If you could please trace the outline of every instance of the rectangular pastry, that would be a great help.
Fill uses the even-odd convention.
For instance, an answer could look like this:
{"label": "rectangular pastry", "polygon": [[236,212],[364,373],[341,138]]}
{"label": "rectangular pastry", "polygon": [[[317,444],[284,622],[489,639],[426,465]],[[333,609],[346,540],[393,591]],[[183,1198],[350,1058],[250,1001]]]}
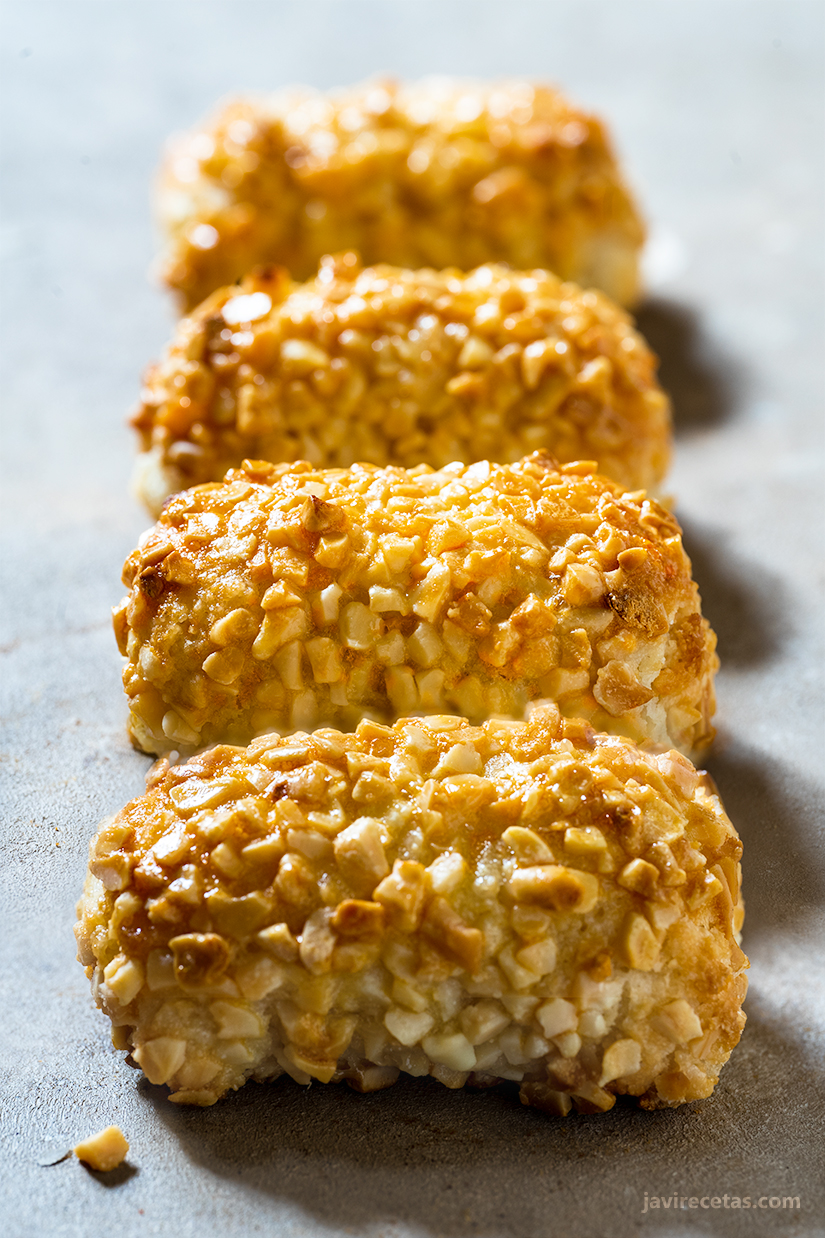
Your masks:
{"label": "rectangular pastry", "polygon": [[522,82],[472,84],[439,79],[405,86],[375,81],[328,96],[304,87],[226,102],[210,120],[171,142],[160,176],[157,206],[168,241],[161,260],[160,276],[190,310],[219,286],[230,284],[260,263],[284,264],[298,280],[308,279],[324,254],[355,248],[367,263],[388,262],[399,266],[470,269],[493,259],[523,269],[544,267],[578,283],[600,287],[620,303],[632,304],[638,291],[637,257],[645,234],[600,120],[575,108],[554,89]]}
{"label": "rectangular pastry", "polygon": [[742,917],[738,838],[707,780],[675,751],[654,754],[541,706],[526,722],[488,721],[479,729],[454,716],[361,724],[354,735],[331,731],[261,738],[246,748],[218,746],[176,767],[159,761],[143,795],[102,826],[94,841],[75,933],[96,1000],[112,1021],[114,1042],[178,1103],[208,1105],[246,1081],[288,1074],[299,1083],[345,1079],[362,1092],[389,1085],[399,1074],[432,1075],[449,1087],[516,1081],[524,1102],[555,1113],[606,1111],[625,1093],[652,1109],[708,1096],[740,1033],[747,961],[737,943]]}
{"label": "rectangular pastry", "polygon": [[516,271],[488,264],[466,275],[458,271],[413,271],[385,266],[362,269],[355,254],[324,258],[316,276],[306,284],[295,284],[282,268],[260,268],[239,285],[218,290],[179,324],[163,359],[147,372],[140,405],[132,420],[141,437],[135,489],[155,516],[170,493],[221,477],[248,457],[276,463],[304,458],[319,466],[346,467],[358,461],[406,466],[488,460],[512,462],[537,449],[546,449],[562,462],[589,459],[625,489],[659,488],[669,464],[671,438],[669,404],[656,379],[656,359],[625,313],[601,293],[583,290],[545,271]]}
{"label": "rectangular pastry", "polygon": [[528,703],[539,698],[557,701],[565,714],[585,717],[596,727],[691,752],[710,741],[716,640],[703,616],[676,519],[641,492],[625,492],[583,463],[561,465],[539,452],[517,464],[451,465],[440,471],[357,465],[344,471],[250,461],[223,481],[175,495],[125,565],[124,580],[131,591],[115,612],[133,740],[147,752],[187,751],[218,741],[243,743],[262,731],[306,729],[325,724],[351,729],[364,715],[383,720],[416,713],[456,712],[476,722],[492,715],[522,716]]}

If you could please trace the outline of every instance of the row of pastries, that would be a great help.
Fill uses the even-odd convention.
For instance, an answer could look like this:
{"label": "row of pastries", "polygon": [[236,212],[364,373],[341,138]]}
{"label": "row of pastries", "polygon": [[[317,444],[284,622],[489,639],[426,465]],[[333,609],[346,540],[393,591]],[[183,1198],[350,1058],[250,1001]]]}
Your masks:
{"label": "row of pastries", "polygon": [[740,842],[709,779],[691,763],[713,740],[715,648],[675,517],[660,499],[671,451],[670,409],[651,352],[625,307],[636,300],[643,228],[600,123],[545,86],[432,82],[404,86],[375,81],[332,97],[303,89],[231,102],[170,147],[158,184],[166,244],[158,269],[185,311],[162,358],[148,370],[133,423],[140,439],[135,488],[156,520],[124,565],[127,595],[113,613],[133,743],[156,757],[143,794],[102,825],[94,840],[75,934],[96,1001],[111,1020],[113,1042],[177,1103],[209,1105],[250,1078],[339,1081],[368,1092],[408,1075],[431,1075],[450,1088],[516,1082],[523,1102],[554,1114],[606,1112],[624,1094],[653,1109],[709,1096],[744,1024]]}

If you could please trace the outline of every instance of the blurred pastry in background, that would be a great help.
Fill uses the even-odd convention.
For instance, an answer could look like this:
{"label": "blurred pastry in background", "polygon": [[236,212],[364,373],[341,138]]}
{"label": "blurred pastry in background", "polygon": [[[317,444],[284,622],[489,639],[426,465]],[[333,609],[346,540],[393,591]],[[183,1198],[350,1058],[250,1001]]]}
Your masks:
{"label": "blurred pastry in background", "polygon": [[638,296],[638,256],[645,230],[620,172],[602,121],[574,107],[556,89],[524,82],[477,83],[430,78],[410,86],[376,80],[331,95],[300,87],[223,102],[213,116],[186,134],[171,139],[159,178],[156,209],[167,239],[159,267],[162,281],[177,293],[182,309],[192,309],[214,290],[238,279],[259,263],[282,263],[298,281],[311,278],[322,255],[352,248],[360,252],[365,263],[386,262],[397,266],[470,269],[489,261],[504,261],[519,269],[546,268],[586,286],[598,286],[622,304],[632,304]]}

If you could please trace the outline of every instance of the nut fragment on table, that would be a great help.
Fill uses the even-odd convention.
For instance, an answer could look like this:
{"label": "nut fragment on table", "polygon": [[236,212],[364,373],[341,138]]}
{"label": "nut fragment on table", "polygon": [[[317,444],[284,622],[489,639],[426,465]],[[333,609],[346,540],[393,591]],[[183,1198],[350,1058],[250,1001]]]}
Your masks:
{"label": "nut fragment on table", "polygon": [[399,266],[470,269],[487,261],[505,261],[520,269],[543,267],[585,285],[600,287],[622,304],[632,304],[638,293],[637,259],[645,231],[620,174],[602,123],[569,104],[555,89],[523,82],[475,84],[438,79],[405,86],[390,82],[370,82],[329,96],[304,87],[226,102],[201,126],[172,140],[159,177],[157,207],[167,240],[159,274],[188,309],[220,286],[232,283],[259,263],[277,262],[289,267],[296,279],[308,279],[324,254],[355,247],[368,263],[389,262]]}
{"label": "nut fragment on table", "polygon": [[519,271],[488,264],[466,275],[457,270],[413,271],[386,266],[363,269],[353,252],[323,259],[318,274],[308,284],[295,284],[282,268],[261,268],[238,285],[220,289],[181,322],[162,360],[147,372],[141,403],[133,418],[142,446],[136,470],[136,491],[155,515],[171,492],[218,479],[246,458],[287,461],[303,458],[324,466],[347,466],[357,461],[409,466],[486,459],[510,462],[543,447],[560,460],[595,459],[601,471],[628,489],[659,487],[671,455],[669,402],[656,381],[656,359],[626,314],[601,293],[583,290],[543,270]]}
{"label": "nut fragment on table", "polygon": [[108,1172],[116,1168],[122,1163],[129,1151],[129,1145],[119,1127],[111,1125],[77,1144],[74,1149],[76,1157],[93,1170],[100,1172]]}
{"label": "nut fragment on table", "polygon": [[246,742],[256,734],[330,724],[351,729],[365,715],[385,720],[410,714],[456,712],[475,722],[491,715],[522,716],[530,700],[556,700],[564,713],[587,718],[596,728],[689,751],[705,746],[713,734],[715,638],[701,614],[699,597],[675,518],[641,492],[624,492],[583,462],[561,465],[539,452],[515,464],[451,465],[439,471],[358,465],[342,471],[250,461],[225,480],[176,495],[127,561],[123,575],[130,592],[114,613],[134,740],[146,752],[190,751],[211,742]]}
{"label": "nut fragment on table", "polygon": [[219,746],[153,776],[151,788],[101,827],[91,846],[88,878],[78,910],[77,940],[96,1001],[112,1021],[114,1043],[177,1103],[208,1105],[247,1080],[289,1075],[298,1082],[346,1080],[360,1092],[385,1087],[403,1073],[433,1076],[449,1087],[516,1081],[524,1102],[556,1114],[606,1111],[621,1093],[650,1108],[708,1096],[741,1032],[746,960],[737,943],[742,920],[738,837],[704,776],[676,751],[649,753],[546,706],[535,708],[528,722],[489,721],[478,728],[455,716],[361,724],[353,735],[330,730],[260,738],[246,748]]}

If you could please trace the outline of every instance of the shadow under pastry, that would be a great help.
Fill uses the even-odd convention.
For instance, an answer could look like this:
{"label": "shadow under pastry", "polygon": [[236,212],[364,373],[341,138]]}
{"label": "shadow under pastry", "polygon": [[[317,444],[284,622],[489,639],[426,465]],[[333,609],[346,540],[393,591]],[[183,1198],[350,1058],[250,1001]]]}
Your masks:
{"label": "shadow under pastry", "polygon": [[779,652],[781,632],[787,639],[791,634],[786,585],[762,563],[752,565],[729,546],[730,536],[724,529],[700,524],[691,518],[685,519],[680,515],[685,549],[690,558],[702,601],[702,612],[716,633],[718,640],[717,650],[723,667],[745,668],[767,662]]}
{"label": "shadow under pastry", "polygon": [[811,914],[825,907],[822,844],[817,842],[816,821],[821,812],[819,790],[814,781],[804,778],[797,770],[778,759],[766,760],[765,755],[723,736],[703,764],[714,779],[727,812],[741,838],[744,850],[742,862],[745,915],[743,949],[760,935],[790,929],[805,922]]}
{"label": "shadow under pastry", "polygon": [[[319,1223],[354,1232],[375,1225],[395,1224],[419,1232],[456,1238],[495,1233],[496,1238],[547,1238],[565,1233],[602,1238],[607,1220],[612,1238],[638,1235],[644,1194],[751,1193],[761,1182],[771,1194],[804,1193],[810,1207],[818,1178],[817,1155],[811,1143],[800,1150],[798,1113],[782,1101],[789,1088],[802,1089],[808,1103],[822,1110],[825,1093],[803,1045],[761,1013],[758,1003],[710,1101],[648,1113],[622,1097],[608,1114],[557,1119],[520,1106],[516,1087],[506,1084],[484,1091],[447,1089],[431,1079],[402,1078],[388,1090],[363,1097],[341,1084],[301,1088],[285,1077],[270,1084],[250,1084],[210,1109],[178,1108],[168,1103],[164,1089],[141,1082],[140,1091],[192,1161],[207,1171],[303,1211]],[[753,1232],[735,1214],[714,1214],[713,1232],[744,1238]]]}
{"label": "shadow under pastry", "polygon": [[704,430],[725,420],[733,413],[738,375],[735,363],[720,354],[718,348],[703,331],[699,315],[687,306],[661,298],[651,297],[644,301],[635,312],[636,325],[660,359],[659,381],[672,400],[674,428],[676,436],[693,431]]}

